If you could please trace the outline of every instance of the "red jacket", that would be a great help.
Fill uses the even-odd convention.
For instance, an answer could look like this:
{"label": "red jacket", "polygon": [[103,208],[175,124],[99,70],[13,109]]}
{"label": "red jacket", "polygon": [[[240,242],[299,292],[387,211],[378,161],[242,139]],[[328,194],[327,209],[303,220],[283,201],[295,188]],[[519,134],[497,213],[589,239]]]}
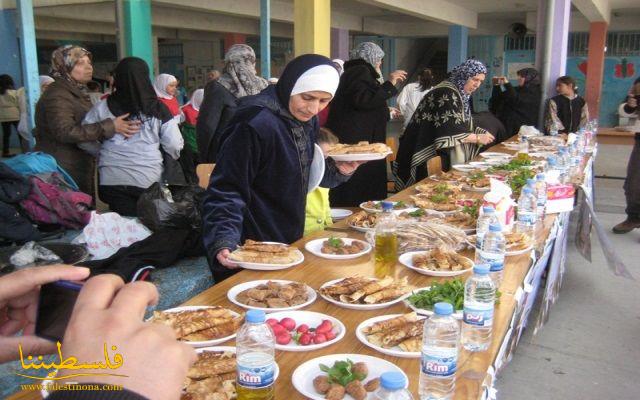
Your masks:
{"label": "red jacket", "polygon": [[179,115],[180,113],[180,107],[177,99],[175,96],[170,99],[160,98],[159,96],[159,100],[165,104],[173,116]]}
{"label": "red jacket", "polygon": [[189,125],[195,126],[196,125],[199,112],[193,108],[192,104],[188,104],[181,108],[185,118],[184,122]]}

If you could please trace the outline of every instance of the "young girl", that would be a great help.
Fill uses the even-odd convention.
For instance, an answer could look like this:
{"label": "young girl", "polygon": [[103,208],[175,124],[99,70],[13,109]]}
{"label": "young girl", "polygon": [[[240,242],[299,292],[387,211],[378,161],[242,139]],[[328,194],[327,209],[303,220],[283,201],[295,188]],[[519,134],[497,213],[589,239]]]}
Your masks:
{"label": "young girl", "polygon": [[574,79],[569,76],[562,76],[556,80],[556,89],[558,95],[549,99],[545,121],[545,129],[547,133],[552,130],[556,130],[560,133],[565,133],[576,132],[587,124],[589,117],[586,101],[576,93],[577,87]]}
{"label": "young girl", "polygon": [[182,122],[183,118],[178,100],[176,96],[178,85],[178,81],[173,75],[167,74],[160,74],[155,79],[153,85],[154,88],[159,100],[165,104],[178,123]]}
{"label": "young girl", "polygon": [[[318,187],[307,195],[307,199],[305,213],[305,224],[304,235],[317,231],[323,230],[326,226],[330,226],[333,222],[331,216],[329,198],[329,188]],[[326,157],[331,146],[339,142],[338,138],[327,128],[320,128],[318,133],[317,142]]]}
{"label": "young girl", "polygon": [[196,129],[196,125],[200,108],[204,94],[204,89],[196,89],[193,93],[189,102],[181,108],[184,118],[184,122],[182,126],[182,134],[185,140],[185,142],[196,155],[198,151]]}

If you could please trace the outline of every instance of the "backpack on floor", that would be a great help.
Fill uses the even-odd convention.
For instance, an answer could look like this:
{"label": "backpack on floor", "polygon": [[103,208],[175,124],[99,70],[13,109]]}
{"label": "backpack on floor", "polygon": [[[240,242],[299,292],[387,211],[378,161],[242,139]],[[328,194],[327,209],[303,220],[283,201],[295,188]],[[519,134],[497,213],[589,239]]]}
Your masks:
{"label": "backpack on floor", "polygon": [[92,203],[92,196],[78,191],[73,191],[58,173],[53,173],[44,179],[39,176],[33,176],[29,177],[31,188],[30,195],[19,203],[28,216],[37,224],[55,224],[74,229],[78,229],[82,228],[89,223],[91,214],[89,208]]}

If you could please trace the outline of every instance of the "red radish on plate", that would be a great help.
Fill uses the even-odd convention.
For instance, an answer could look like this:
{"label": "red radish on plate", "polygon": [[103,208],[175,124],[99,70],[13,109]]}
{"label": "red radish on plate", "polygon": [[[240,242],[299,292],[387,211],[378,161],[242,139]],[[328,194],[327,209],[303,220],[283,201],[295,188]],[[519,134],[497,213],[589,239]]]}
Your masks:
{"label": "red radish on plate", "polygon": [[286,317],[286,318],[281,319],[279,323],[287,330],[290,331],[294,330],[296,326],[296,321],[291,318]]}

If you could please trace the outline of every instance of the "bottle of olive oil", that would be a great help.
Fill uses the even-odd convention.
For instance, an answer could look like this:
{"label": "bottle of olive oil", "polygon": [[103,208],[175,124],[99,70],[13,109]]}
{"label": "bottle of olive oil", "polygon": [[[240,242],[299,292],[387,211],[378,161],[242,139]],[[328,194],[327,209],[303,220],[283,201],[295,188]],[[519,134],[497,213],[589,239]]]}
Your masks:
{"label": "bottle of olive oil", "polygon": [[398,245],[396,231],[396,219],[393,210],[393,202],[383,201],[382,206],[383,211],[376,223],[375,240],[375,251],[374,255],[375,263],[375,276],[378,278],[383,278],[386,276],[393,276],[398,256]]}

